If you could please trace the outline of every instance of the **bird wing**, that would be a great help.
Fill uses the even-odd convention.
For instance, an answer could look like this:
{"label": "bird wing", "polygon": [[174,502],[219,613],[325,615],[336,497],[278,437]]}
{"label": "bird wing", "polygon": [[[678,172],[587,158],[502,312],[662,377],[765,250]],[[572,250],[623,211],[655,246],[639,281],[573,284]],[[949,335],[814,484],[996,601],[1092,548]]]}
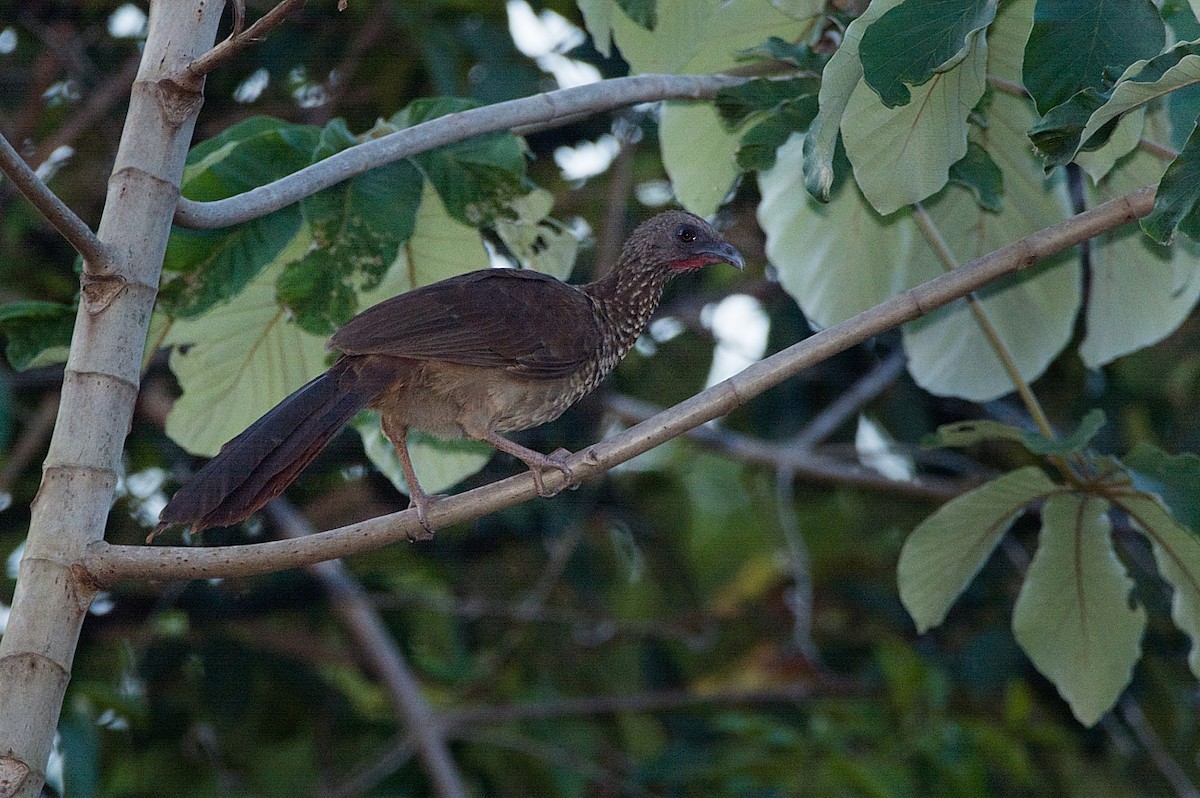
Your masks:
{"label": "bird wing", "polygon": [[330,338],[329,347],[350,355],[377,354],[501,369],[532,379],[558,379],[576,372],[601,346],[601,334],[588,297],[578,289],[534,270],[489,269],[464,274],[401,294],[377,304],[350,320]]}

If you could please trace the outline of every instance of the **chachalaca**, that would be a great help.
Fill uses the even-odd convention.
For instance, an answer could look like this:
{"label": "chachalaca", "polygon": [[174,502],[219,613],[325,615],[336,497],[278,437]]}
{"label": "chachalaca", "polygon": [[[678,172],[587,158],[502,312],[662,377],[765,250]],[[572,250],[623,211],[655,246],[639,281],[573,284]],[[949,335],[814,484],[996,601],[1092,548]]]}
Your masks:
{"label": "chachalaca", "polygon": [[640,225],[629,237],[613,270],[593,283],[575,287],[533,270],[487,269],[459,275],[385,300],[354,317],[332,336],[328,347],[342,354],[329,370],[297,390],[230,442],[176,493],[161,513],[158,530],[173,524],[190,524],[195,531],[240,522],[282,492],[350,418],[365,406],[380,411],[383,429],[396,451],[421,523],[428,528],[429,497],[420,487],[406,446],[407,431],[412,427],[446,439],[467,437],[483,441],[526,462],[534,474],[539,494],[546,495],[541,476],[549,468],[571,475],[562,449],[548,456],[501,437],[551,421],[596,387],[627,353],[659,304],[664,285],[673,275],[722,261],[743,268],[743,257],[705,221],[685,211],[667,211]]}

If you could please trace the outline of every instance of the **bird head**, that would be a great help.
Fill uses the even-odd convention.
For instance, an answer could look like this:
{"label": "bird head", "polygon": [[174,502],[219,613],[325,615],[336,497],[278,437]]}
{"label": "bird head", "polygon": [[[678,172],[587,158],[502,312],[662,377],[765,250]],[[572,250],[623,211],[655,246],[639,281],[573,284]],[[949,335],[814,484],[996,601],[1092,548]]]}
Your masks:
{"label": "bird head", "polygon": [[714,263],[728,263],[739,269],[744,268],[744,259],[737,249],[723,239],[711,225],[696,215],[683,211],[672,210],[657,215],[638,227],[627,242],[627,247],[636,253],[638,261],[674,273],[694,270]]}

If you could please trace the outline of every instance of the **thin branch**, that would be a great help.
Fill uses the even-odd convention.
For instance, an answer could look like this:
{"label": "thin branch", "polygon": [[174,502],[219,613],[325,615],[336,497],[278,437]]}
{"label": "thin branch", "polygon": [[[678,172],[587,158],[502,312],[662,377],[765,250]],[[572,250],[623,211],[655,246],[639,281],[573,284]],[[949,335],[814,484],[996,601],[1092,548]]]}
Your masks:
{"label": "thin branch", "polygon": [[43,449],[53,430],[58,409],[60,395],[56,392],[45,397],[10,450],[8,458],[0,469],[0,495],[9,493],[16,479],[24,469]]}
{"label": "thin branch", "polygon": [[283,22],[287,16],[304,4],[305,0],[282,0],[247,29],[236,32],[204,54],[192,61],[183,69],[178,82],[187,87],[195,88],[203,77],[253,44],[262,40],[269,31]]}
{"label": "thin branch", "polygon": [[85,259],[85,274],[101,274],[112,273],[113,259],[110,249],[98,239],[94,232],[42,182],[4,136],[0,133],[0,169],[55,228]]}
{"label": "thin branch", "polygon": [[[310,564],[307,569],[320,583],[328,595],[335,611],[351,634],[358,650],[367,659],[382,682],[393,705],[409,731],[409,736],[439,798],[466,798],[468,792],[448,749],[443,729],[422,693],[418,680],[404,659],[366,592],[338,559]],[[267,511],[283,534],[290,539],[301,539],[316,532],[299,511],[281,498],[268,505]]]}
{"label": "thin branch", "polygon": [[696,707],[720,707],[759,704],[794,704],[808,701],[817,696],[849,694],[855,690],[853,685],[823,680],[812,682],[798,682],[751,690],[733,690],[709,693],[699,693],[686,690],[664,690],[622,695],[553,699],[535,703],[466,707],[444,711],[440,716],[449,729],[528,720],[545,720],[563,717],[605,715],[623,713],[644,713],[668,711]]}
{"label": "thin branch", "polygon": [[721,75],[646,75],[612,79],[489,105],[443,116],[347,149],[281,179],[230,198],[211,202],[198,202],[180,198],[174,222],[181,227],[199,229],[222,228],[261,217],[333,185],[399,159],[482,134],[533,124],[556,122],[581,114],[594,114],[639,103],[676,99],[710,99],[722,88],[739,84],[745,80]]}
{"label": "thin branch", "polygon": [[[791,441],[777,442],[764,441],[727,430],[701,426],[684,432],[689,439],[741,461],[762,465],[816,482],[858,486],[870,489],[945,501],[979,485],[976,480],[954,480],[935,477],[926,477],[905,481],[889,479],[876,471],[829,455],[802,448]],[[651,404],[627,396],[613,396],[608,401],[609,409],[626,422],[647,422],[663,411]]]}
{"label": "thin branch", "polygon": [[1118,702],[1116,710],[1147,753],[1157,770],[1171,786],[1178,798],[1200,798],[1200,790],[1192,783],[1184,769],[1165,747],[1145,715],[1138,702],[1126,696]]}
{"label": "thin branch", "polygon": [[815,416],[809,422],[790,443],[807,451],[829,439],[838,429],[895,382],[905,370],[906,356],[903,349],[898,348]]}
{"label": "thin branch", "polygon": [[1171,147],[1144,137],[1139,140],[1138,147],[1142,150],[1151,154],[1163,160],[1171,161],[1178,157],[1180,152]]}
{"label": "thin branch", "polygon": [[[578,482],[592,477],[728,412],[809,367],[889,329],[927,314],[1005,275],[1024,269],[1051,255],[1148,214],[1153,207],[1155,187],[1150,186],[1118,198],[1003,247],[960,268],[923,283],[754,364],[734,376],[649,419],[566,459]],[[118,545],[96,540],[80,563],[101,587],[126,578],[157,579],[229,578],[272,572],[378,548],[393,542],[416,538],[422,530],[414,510],[407,510],[296,540],[201,548]],[[528,472],[434,502],[427,515],[434,529],[471,520],[538,496],[532,475]],[[566,475],[554,470],[542,479],[548,491],[567,488]]]}
{"label": "thin branch", "polygon": [[[1039,401],[1020,371],[1007,345],[979,300],[972,293],[964,297],[981,331],[993,350],[1042,435],[1053,441],[1057,436]],[[960,267],[956,257],[922,204],[917,202],[912,207],[914,221],[946,270],[952,272]]]}

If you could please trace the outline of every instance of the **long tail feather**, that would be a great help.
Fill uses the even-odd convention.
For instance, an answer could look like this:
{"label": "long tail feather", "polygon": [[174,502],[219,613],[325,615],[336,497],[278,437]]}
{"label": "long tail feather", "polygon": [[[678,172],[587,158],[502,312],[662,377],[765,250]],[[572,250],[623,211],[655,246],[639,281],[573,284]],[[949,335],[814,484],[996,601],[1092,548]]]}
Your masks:
{"label": "long tail feather", "polygon": [[226,526],[242,521],[281,493],[326,445],[341,427],[356,413],[399,377],[394,360],[369,356],[342,358],[327,371],[296,391],[227,444],[176,493],[160,514],[159,530],[173,524],[190,524],[195,531],[214,526]]}

